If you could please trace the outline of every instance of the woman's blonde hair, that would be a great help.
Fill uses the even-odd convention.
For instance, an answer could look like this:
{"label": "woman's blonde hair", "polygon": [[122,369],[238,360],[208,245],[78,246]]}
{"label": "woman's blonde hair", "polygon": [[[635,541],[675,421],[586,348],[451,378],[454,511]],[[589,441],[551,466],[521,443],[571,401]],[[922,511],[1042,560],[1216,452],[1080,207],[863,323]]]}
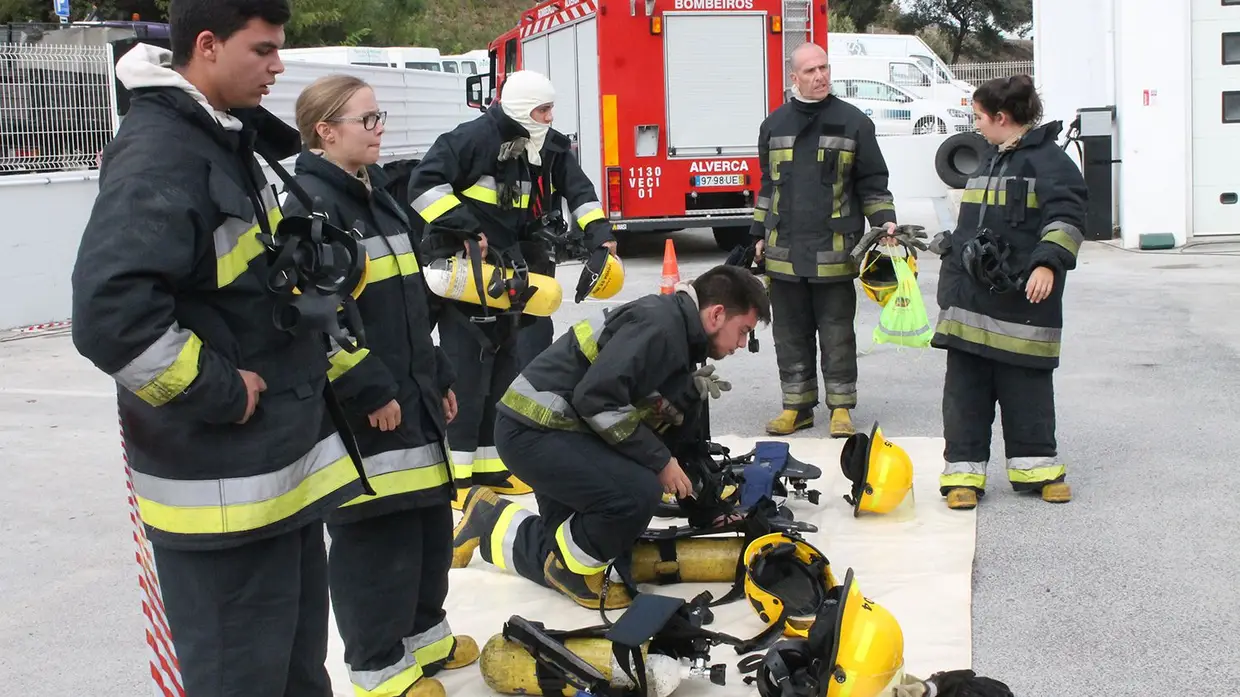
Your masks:
{"label": "woman's blonde hair", "polygon": [[335,117],[356,92],[370,86],[365,81],[352,75],[332,74],[317,79],[303,90],[297,98],[295,106],[295,119],[305,147],[309,149],[322,149],[322,143],[316,129],[317,124]]}

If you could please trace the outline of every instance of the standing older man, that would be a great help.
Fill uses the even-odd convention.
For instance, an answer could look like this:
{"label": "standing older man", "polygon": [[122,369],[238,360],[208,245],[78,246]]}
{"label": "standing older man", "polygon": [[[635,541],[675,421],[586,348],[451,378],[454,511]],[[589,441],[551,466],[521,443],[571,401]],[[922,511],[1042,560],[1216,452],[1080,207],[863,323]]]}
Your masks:
{"label": "standing older man", "polygon": [[751,233],[756,239],[756,257],[765,258],[773,316],[773,333],[781,383],[783,412],[766,426],[769,434],[784,435],[813,426],[813,409],[819,402],[815,341],[816,334],[821,347],[826,404],[831,411],[830,430],[832,437],[845,437],[854,433],[849,411],[856,406],[857,374],[855,320],[857,267],[848,255],[863,233],[866,217],[873,226],[885,226],[889,235],[894,234],[896,215],[888,183],[888,170],[878,145],[873,122],[861,110],[830,95],[830,70],[824,48],[807,42],[795,50],[790,59],[793,99],[770,114],[759,129],[759,152],[762,180]]}

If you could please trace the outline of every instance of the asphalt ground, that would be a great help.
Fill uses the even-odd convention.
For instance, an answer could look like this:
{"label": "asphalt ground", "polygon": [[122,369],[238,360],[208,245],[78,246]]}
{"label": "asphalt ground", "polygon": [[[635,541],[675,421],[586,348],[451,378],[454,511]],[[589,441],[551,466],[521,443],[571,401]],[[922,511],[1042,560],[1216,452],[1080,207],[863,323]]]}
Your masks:
{"label": "asphalt ground", "polygon": [[[974,670],[1007,682],[1019,697],[1213,694],[1240,684],[1240,545],[1236,543],[1240,470],[1232,460],[1239,444],[1234,396],[1240,394],[1239,245],[1208,245],[1162,253],[1137,253],[1089,242],[1068,282],[1063,366],[1056,373],[1059,442],[1076,498],[1068,505],[1050,505],[1005,487],[1001,431],[996,419],[990,493],[979,508],[972,611]],[[6,456],[0,498],[0,594],[5,600],[0,617],[0,695],[73,694],[125,697],[150,694],[129,512],[120,460],[112,384],[76,354],[67,334],[52,332],[4,335],[0,341],[0,448]],[[853,418],[860,428],[877,419],[892,436],[941,436],[942,352],[871,345],[879,308],[859,294],[860,402]],[[713,432],[757,437],[779,408],[779,385],[769,329],[759,330],[760,353],[739,353],[719,364],[719,373],[735,385],[726,398],[712,405]],[[664,236],[651,236],[623,242],[627,283],[617,302],[658,290]],[[706,230],[673,234],[682,278],[689,278],[724,259]],[[570,302],[578,269],[565,267],[559,277],[571,296],[556,317],[557,333],[595,307]],[[933,319],[937,261],[923,257],[919,281]],[[819,425],[798,437],[824,437],[827,427],[820,409]]]}

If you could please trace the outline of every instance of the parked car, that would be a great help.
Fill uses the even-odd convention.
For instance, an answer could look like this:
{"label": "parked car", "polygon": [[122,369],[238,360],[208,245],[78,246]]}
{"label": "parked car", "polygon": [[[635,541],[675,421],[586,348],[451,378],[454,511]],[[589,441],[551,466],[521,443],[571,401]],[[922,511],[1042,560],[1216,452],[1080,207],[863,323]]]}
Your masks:
{"label": "parked car", "polygon": [[970,132],[974,130],[972,111],[953,104],[918,98],[911,93],[891,83],[877,80],[846,78],[833,78],[832,91],[837,97],[861,109],[873,120],[879,135],[914,135],[938,133]]}

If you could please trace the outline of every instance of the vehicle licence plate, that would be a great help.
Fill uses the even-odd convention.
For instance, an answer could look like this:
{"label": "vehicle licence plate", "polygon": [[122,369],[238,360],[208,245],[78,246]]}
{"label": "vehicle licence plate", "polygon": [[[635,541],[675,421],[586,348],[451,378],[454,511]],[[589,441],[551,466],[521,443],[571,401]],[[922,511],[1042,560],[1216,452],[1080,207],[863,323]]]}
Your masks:
{"label": "vehicle licence plate", "polygon": [[711,187],[740,186],[744,184],[744,175],[738,174],[731,174],[727,175],[696,175],[693,179],[693,186],[698,187]]}

